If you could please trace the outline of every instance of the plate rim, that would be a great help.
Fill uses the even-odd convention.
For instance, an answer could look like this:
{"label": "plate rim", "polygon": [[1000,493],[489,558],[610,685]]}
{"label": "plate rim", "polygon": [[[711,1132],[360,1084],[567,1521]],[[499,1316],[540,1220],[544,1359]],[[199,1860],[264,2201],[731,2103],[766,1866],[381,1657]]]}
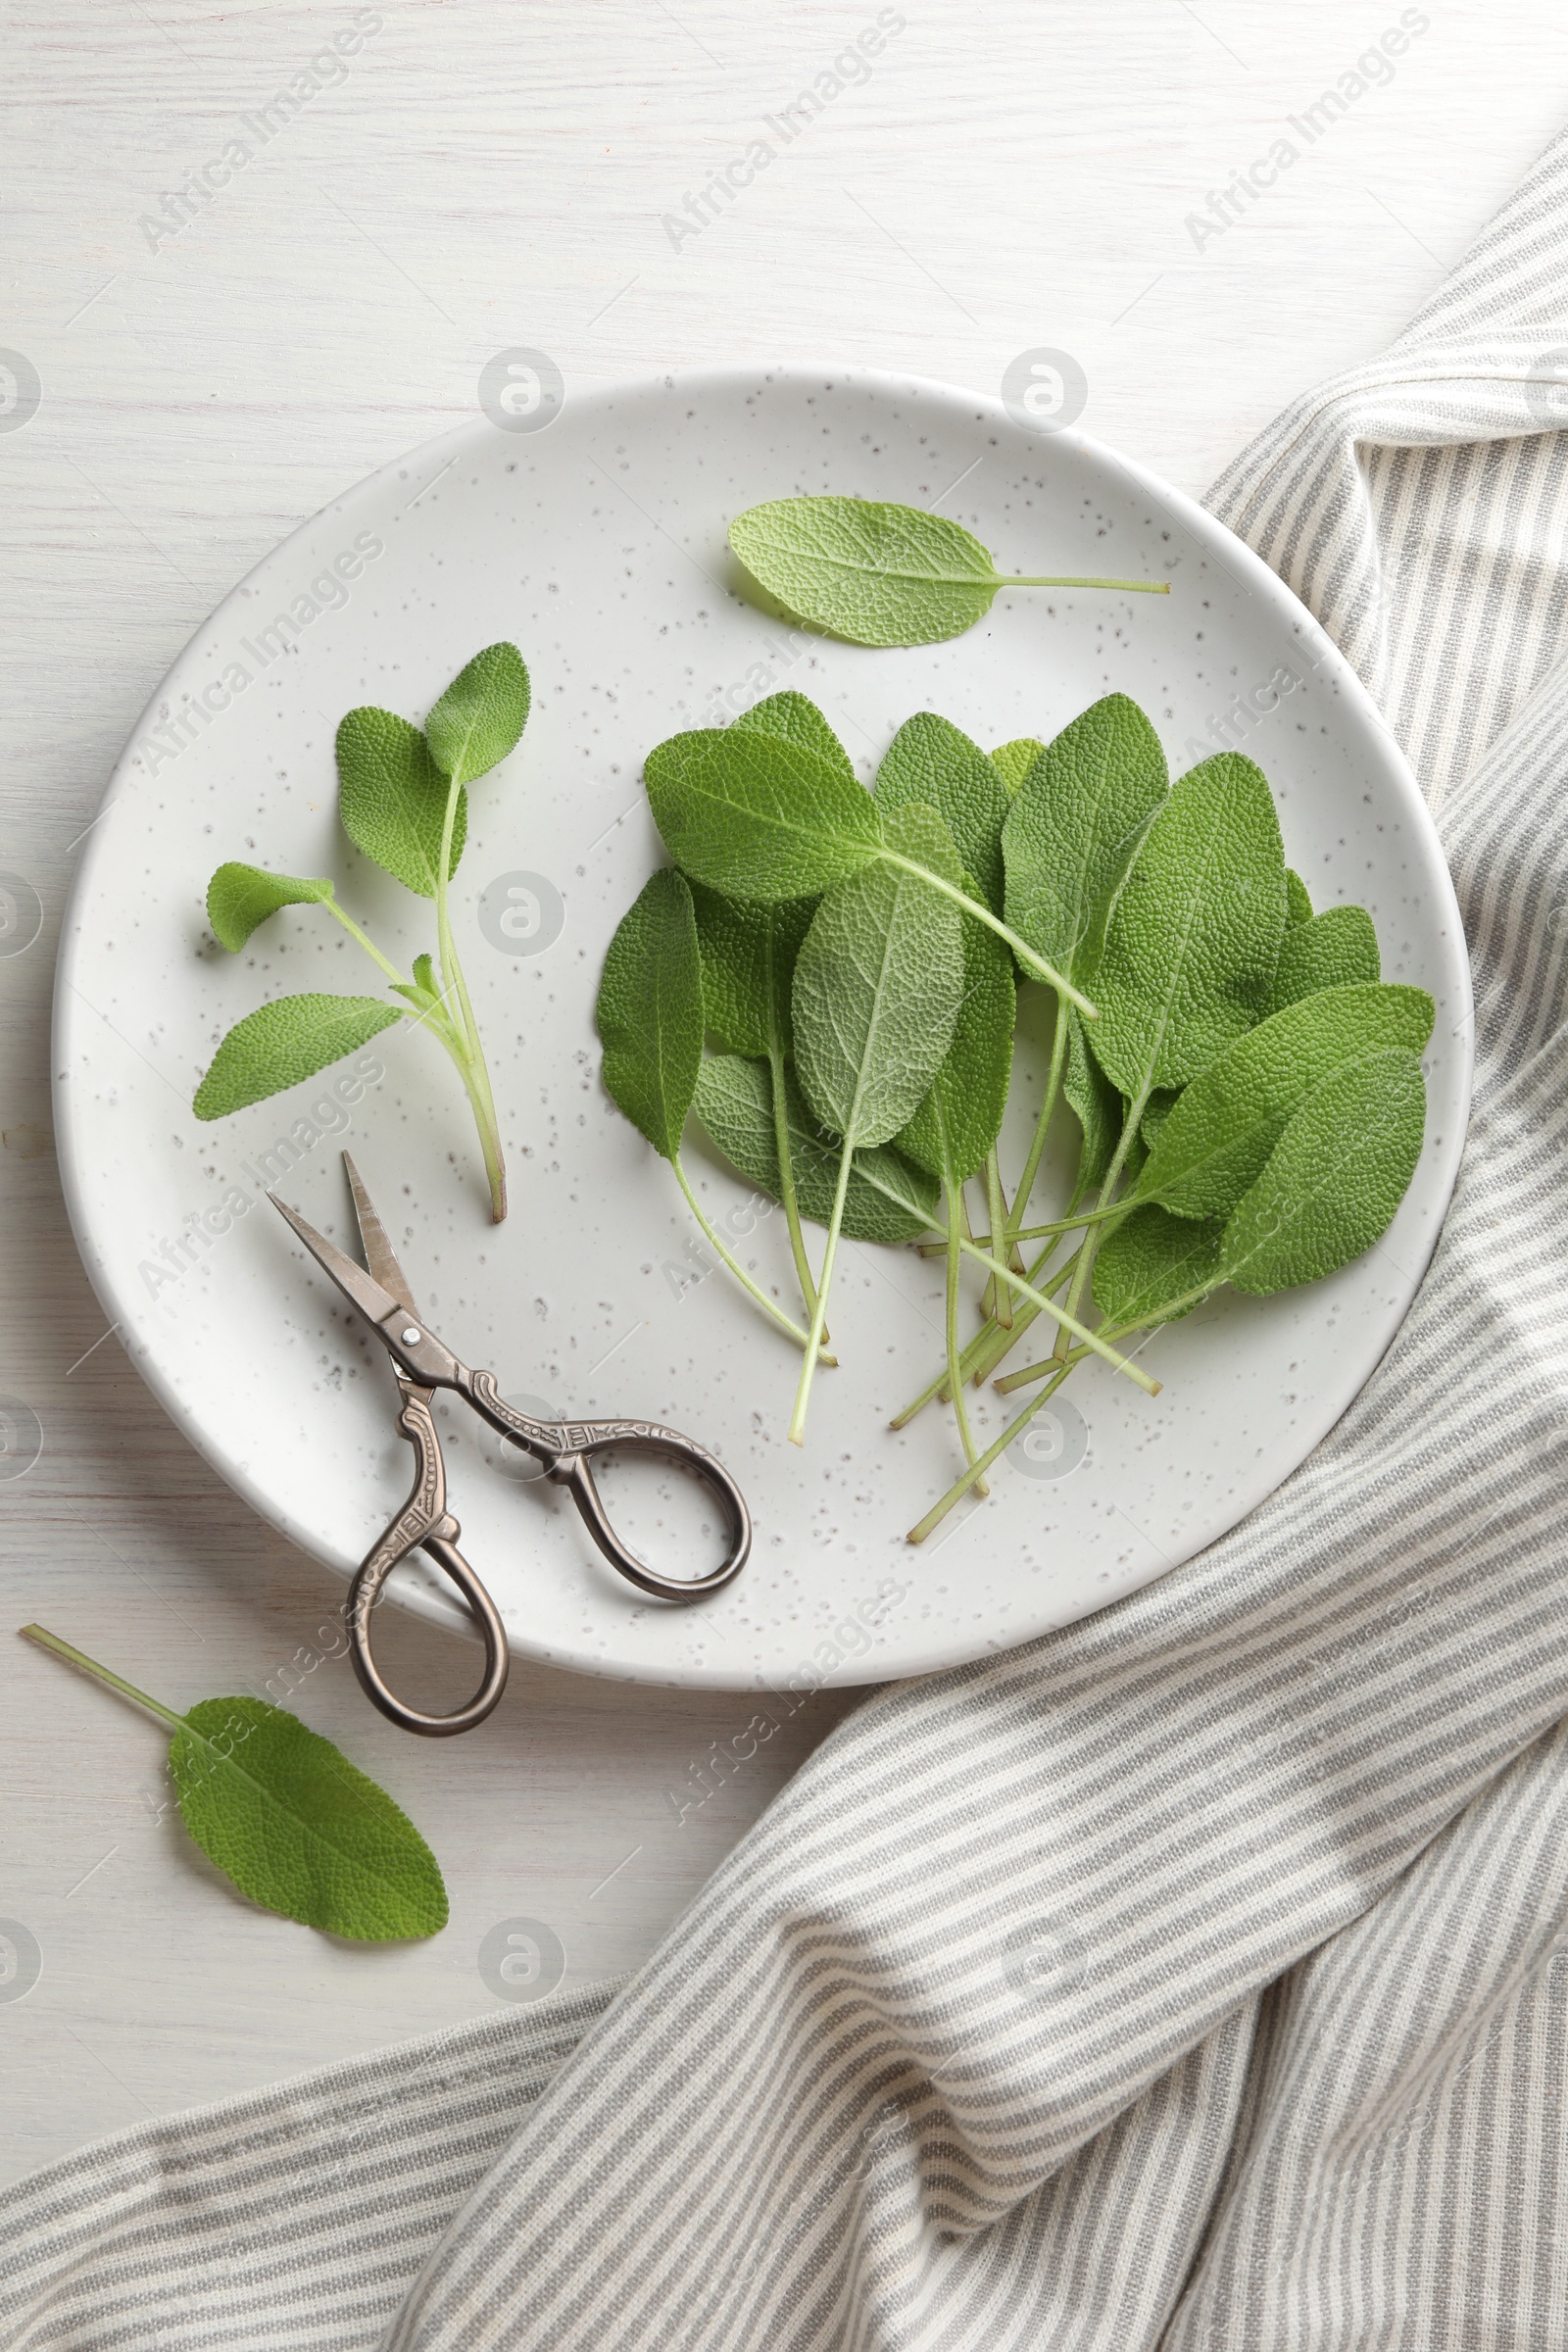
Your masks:
{"label": "plate rim", "polygon": [[[346,1572],[313,1545],[303,1522],[279,1521],[271,1494],[265,1502],[246,1470],[209,1445],[193,1408],[142,1337],[131,1305],[94,1241],[82,1185],[71,1063],[79,1013],[72,966],[84,907],[113,834],[100,823],[115,803],[144,780],[137,745],[164,702],[176,699],[227,611],[328,516],[349,514],[428,455],[490,439],[497,429],[478,414],[384,462],[303,518],[223,593],[187,639],[141,708],[111,772],[66,898],[53,977],[51,1100],[60,1183],[74,1241],[92,1289],[138,1375],[193,1449],[263,1522],[341,1580]],[[1341,1410],[1286,1475],[1289,1480],[1350,1408],[1393,1348],[1429,1269],[1446,1222],[1468,1132],[1475,1075],[1472,978],[1461,914],[1441,835],[1408,759],[1366,686],[1333,639],[1282,576],[1200,502],[1125,453],[1075,426],[1050,433],[1175,514],[1201,548],[1308,638],[1318,667],[1381,742],[1396,784],[1435,856],[1456,950],[1459,1114],[1437,1158],[1438,1202],[1385,1346]],[[598,379],[574,393],[570,384],[559,415],[628,399],[653,400],[677,389],[695,396],[746,385],[835,387],[846,384],[899,398],[930,397],[972,406],[974,422],[1017,423],[1000,398],[939,377],[825,361],[713,363]],[[770,1689],[762,1674],[728,1668],[636,1673],[620,1661],[513,1644],[513,1656],[600,1679],[657,1687],[740,1691]],[[957,1667],[1030,1643],[1165,1580],[1202,1555],[1201,1549],[1135,1586],[1002,1643],[992,1635],[898,1669],[896,1681]],[[387,1592],[397,1604],[472,1642],[477,1640],[462,1611],[417,1585],[396,1580]],[[887,1682],[872,1649],[824,1675],[823,1686],[858,1687]],[[1287,1480],[1279,1480],[1210,1542],[1233,1534]]]}

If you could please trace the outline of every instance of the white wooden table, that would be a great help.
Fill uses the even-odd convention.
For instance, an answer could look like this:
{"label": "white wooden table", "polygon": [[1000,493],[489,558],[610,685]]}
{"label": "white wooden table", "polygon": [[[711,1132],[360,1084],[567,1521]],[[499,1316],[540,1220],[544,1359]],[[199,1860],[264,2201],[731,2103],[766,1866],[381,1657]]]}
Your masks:
{"label": "white wooden table", "polygon": [[[500,1716],[455,1744],[410,1742],[368,1709],[341,1661],[303,1671],[341,1589],[247,1514],[174,1434],[104,1329],[64,1220],[50,1140],[48,1020],[54,949],[74,857],[117,752],[167,664],[215,602],[292,525],[368,470],[472,412],[483,363],[508,345],[545,348],[572,384],[724,358],[831,358],[906,368],[994,392],[1009,360],[1041,345],[1070,353],[1088,379],[1085,424],[1195,493],[1303,384],[1375,352],[1420,303],[1568,114],[1568,72],[1552,0],[1456,0],[1427,9],[1263,0],[822,0],[382,1],[378,9],[207,0],[54,0],[12,24],[7,79],[11,301],[0,341],[28,364],[0,378],[6,667],[0,861],[41,904],[39,937],[0,961],[5,1396],[42,1426],[37,1465],[0,1484],[0,1911],[38,1945],[38,1981],[0,1983],[0,2178],[11,2179],[106,2131],[472,2015],[497,1998],[476,1954],[498,1922],[537,1919],[561,1939],[569,1983],[634,1965],[849,1699],[831,1692],[700,1802],[703,1760],[747,1721],[747,1701],[613,1687],[519,1667]],[[37,1617],[172,1703],[261,1686],[295,1659],[299,1709],[407,1803],[442,1858],[454,1901],[450,1929],[418,1947],[351,1949],[258,1914],[229,1893],[164,1808],[157,1728],[10,1636]],[[469,1659],[402,1621],[381,1637],[395,1681],[460,1682]],[[760,138],[773,152],[746,185],[703,193]]]}

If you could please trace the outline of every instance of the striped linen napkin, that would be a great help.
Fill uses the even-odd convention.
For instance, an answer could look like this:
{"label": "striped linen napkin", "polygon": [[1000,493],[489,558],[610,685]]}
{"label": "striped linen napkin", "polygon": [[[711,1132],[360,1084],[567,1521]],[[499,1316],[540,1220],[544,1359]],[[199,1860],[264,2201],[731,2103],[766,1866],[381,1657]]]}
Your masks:
{"label": "striped linen napkin", "polygon": [[1568,358],[1568,135],[1394,348],[1297,403],[1222,477],[1209,504],[1297,588],[1377,695],[1438,808],[1475,965],[1478,1087],[1466,1160],[1434,1265],[1396,1345],[1349,1413],[1282,1491],[1207,1553],[1156,1586],[1023,1650],[873,1695],[807,1764],[629,1986],[569,1995],[99,2144],[0,2197],[0,2341],[4,2346],[649,2352],[1493,2352],[1568,2343],[1568,1539],[1564,1539],[1568,901],[1568,446],[1549,382]]}

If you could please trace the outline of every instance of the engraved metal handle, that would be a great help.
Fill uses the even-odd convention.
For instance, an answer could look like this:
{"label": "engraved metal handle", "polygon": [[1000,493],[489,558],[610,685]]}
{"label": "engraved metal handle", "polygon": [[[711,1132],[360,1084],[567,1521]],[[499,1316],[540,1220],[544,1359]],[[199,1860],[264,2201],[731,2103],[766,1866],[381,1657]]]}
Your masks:
{"label": "engraved metal handle", "polygon": [[[494,1710],[506,1686],[510,1660],[505,1629],[489,1593],[456,1545],[462,1529],[446,1507],[444,1463],[426,1391],[406,1392],[398,1426],[416,1453],[416,1476],[407,1503],[362,1563],[351,1585],[346,1610],[351,1660],[362,1687],[378,1710],[403,1729],[425,1737],[445,1737],[471,1730]],[[485,1651],[484,1674],[479,1690],[466,1705],[448,1714],[429,1714],[406,1704],[386,1685],[372,1654],[370,1617],[393,1567],[421,1547],[458,1589],[480,1632]]]}
{"label": "engraved metal handle", "polygon": [[[566,1487],[594,1543],[612,1566],[638,1589],[662,1598],[688,1603],[721,1589],[738,1575],[748,1559],[752,1538],[751,1518],[744,1495],[727,1468],[694,1440],[662,1425],[630,1420],[542,1423],[517,1413],[501,1397],[491,1373],[472,1372],[466,1393],[472,1405],[491,1426],[546,1464],[549,1479]],[[724,1518],[729,1539],[727,1553],[718,1567],[699,1578],[670,1578],[644,1563],[619,1538],[606,1511],[589,1466],[591,1456],[616,1446],[657,1453],[694,1472],[713,1493]]]}

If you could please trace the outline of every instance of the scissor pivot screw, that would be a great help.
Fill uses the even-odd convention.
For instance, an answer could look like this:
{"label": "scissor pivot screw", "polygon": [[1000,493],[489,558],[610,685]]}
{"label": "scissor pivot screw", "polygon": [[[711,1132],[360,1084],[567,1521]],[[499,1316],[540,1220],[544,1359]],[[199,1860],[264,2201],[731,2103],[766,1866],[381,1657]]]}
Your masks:
{"label": "scissor pivot screw", "polygon": [[416,1345],[420,1341],[421,1335],[417,1327],[410,1326],[403,1330],[400,1336],[402,1341],[405,1345]]}

